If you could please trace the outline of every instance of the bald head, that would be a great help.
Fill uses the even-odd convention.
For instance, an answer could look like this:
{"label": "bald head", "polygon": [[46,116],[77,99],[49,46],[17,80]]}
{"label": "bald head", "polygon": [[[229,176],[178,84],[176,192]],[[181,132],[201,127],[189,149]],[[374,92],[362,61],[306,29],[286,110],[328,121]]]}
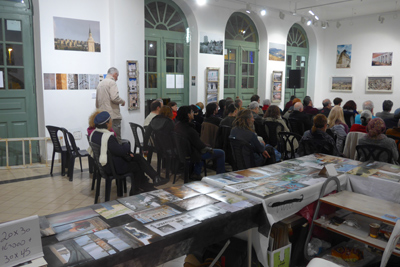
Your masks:
{"label": "bald head", "polygon": [[301,112],[303,111],[303,104],[301,102],[297,102],[297,104],[296,102],[293,109]]}
{"label": "bald head", "polygon": [[325,107],[331,109],[332,107],[332,105],[330,99],[326,99],[322,102],[324,109]]}

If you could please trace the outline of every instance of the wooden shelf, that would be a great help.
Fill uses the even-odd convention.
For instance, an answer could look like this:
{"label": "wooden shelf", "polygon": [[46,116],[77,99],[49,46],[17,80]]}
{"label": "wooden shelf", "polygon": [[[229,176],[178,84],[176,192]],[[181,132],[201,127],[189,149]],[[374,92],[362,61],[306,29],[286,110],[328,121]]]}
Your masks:
{"label": "wooden shelf", "polygon": [[328,196],[320,199],[321,202],[351,211],[379,221],[387,224],[394,225],[396,222],[384,218],[384,215],[388,214],[396,217],[400,217],[400,204],[395,203],[383,200],[360,194],[348,191],[341,191],[341,192],[334,194]]}

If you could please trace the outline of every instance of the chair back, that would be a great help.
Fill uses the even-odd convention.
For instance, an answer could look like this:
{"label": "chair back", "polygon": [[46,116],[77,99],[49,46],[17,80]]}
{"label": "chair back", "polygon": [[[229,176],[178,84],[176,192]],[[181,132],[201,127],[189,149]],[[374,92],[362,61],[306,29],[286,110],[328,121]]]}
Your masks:
{"label": "chair back", "polygon": [[344,157],[352,159],[357,159],[356,146],[358,145],[359,141],[362,137],[366,135],[366,133],[358,132],[349,132],[346,137],[345,144],[343,149],[343,153]]}
{"label": "chair back", "polygon": [[278,145],[279,139],[278,133],[282,131],[284,131],[284,127],[280,122],[270,121],[265,121],[264,124],[266,131],[268,135],[269,144],[274,147],[275,147]]}
{"label": "chair back", "polygon": [[224,150],[225,154],[225,161],[231,165],[234,170],[235,170],[235,161],[233,156],[229,137],[232,127],[225,125],[221,125],[220,124],[219,129],[217,136],[217,148]]}
{"label": "chair back", "polygon": [[75,153],[77,156],[79,152],[79,148],[77,147],[75,139],[72,133],[69,132],[69,131],[64,128],[63,127],[63,132],[67,149],[67,150],[69,154]]}
{"label": "chair back", "polygon": [[[47,125],[46,127],[49,133],[51,140],[53,144],[53,148],[55,152],[61,153],[62,151],[62,147],[59,140],[58,135],[58,131],[61,131],[63,134],[63,128],[60,127]],[[64,141],[68,142],[67,141],[67,140]],[[65,139],[65,135],[64,138]]]}
{"label": "chair back", "polygon": [[[282,147],[282,160],[292,159],[296,157],[295,153],[296,151],[295,145],[295,141],[297,141],[297,144],[301,139],[303,137],[298,134],[291,132],[283,132],[283,131],[278,133]],[[290,147],[290,150],[288,150],[288,147]]]}
{"label": "chair back", "polygon": [[362,161],[362,162],[371,160],[384,162],[391,163],[392,163],[392,154],[391,150],[388,149],[380,146],[374,145],[358,145],[356,146],[357,156],[357,160]]}
{"label": "chair back", "polygon": [[256,166],[254,155],[254,150],[252,146],[247,142],[242,140],[237,139],[233,137],[229,137],[230,143],[232,150],[233,157],[235,161],[235,165],[236,170],[240,170],[249,168],[253,167],[257,167]]}
{"label": "chair back", "polygon": [[288,119],[282,116],[282,118],[285,122],[285,123],[289,129],[290,131],[291,129],[291,127]]}
{"label": "chair back", "polygon": [[307,155],[317,153],[321,153],[330,155],[334,155],[334,145],[323,139],[314,139],[310,140],[302,140],[298,146],[302,146],[304,153],[304,155]]}
{"label": "chair back", "polygon": [[143,154],[143,146],[141,142],[140,143],[139,132],[140,129],[141,133],[141,137],[144,142],[144,129],[142,126],[132,122],[129,122],[134,138],[134,142],[135,141],[133,153],[136,153],[137,149],[139,149],[140,154]]}
{"label": "chair back", "polygon": [[173,139],[171,133],[173,132],[169,132],[158,130],[160,131],[153,131],[152,134],[152,138],[154,142],[154,144],[157,149],[157,153],[161,153],[164,157],[173,155],[175,148]]}
{"label": "chair back", "polygon": [[267,132],[265,127],[263,123],[259,123],[255,121],[254,124],[255,131],[258,136],[262,137],[265,143],[269,143],[268,133]]}
{"label": "chair back", "polygon": [[192,153],[191,145],[189,141],[183,136],[175,132],[172,132],[172,135],[173,139],[180,162],[185,163],[186,163],[190,162]]}
{"label": "chair back", "polygon": [[200,140],[204,143],[209,145],[213,148],[217,147],[216,146],[217,133],[219,128],[219,127],[214,124],[207,122],[203,122],[201,126],[201,131]]}
{"label": "chair back", "polygon": [[304,123],[301,121],[297,119],[291,118],[289,118],[289,123],[291,130],[291,132],[298,134],[302,136],[304,136],[303,135],[305,131]]}

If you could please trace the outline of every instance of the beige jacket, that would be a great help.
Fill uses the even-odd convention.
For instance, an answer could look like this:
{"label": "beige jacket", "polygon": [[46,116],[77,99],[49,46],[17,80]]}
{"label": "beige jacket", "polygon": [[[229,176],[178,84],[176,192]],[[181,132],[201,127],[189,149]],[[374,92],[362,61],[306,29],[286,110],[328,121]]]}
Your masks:
{"label": "beige jacket", "polygon": [[119,97],[119,93],[117,85],[113,77],[108,74],[104,80],[98,84],[97,88],[96,101],[96,108],[102,110],[106,111],[110,113],[112,119],[123,119],[120,113],[120,109],[119,105],[124,103],[125,101]]}

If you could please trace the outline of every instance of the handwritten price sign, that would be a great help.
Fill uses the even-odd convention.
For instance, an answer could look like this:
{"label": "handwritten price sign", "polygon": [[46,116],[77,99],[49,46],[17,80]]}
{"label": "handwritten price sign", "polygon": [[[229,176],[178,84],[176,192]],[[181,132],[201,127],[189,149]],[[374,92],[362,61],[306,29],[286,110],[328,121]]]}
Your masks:
{"label": "handwritten price sign", "polygon": [[16,265],[43,256],[39,222],[39,218],[37,215],[1,224],[0,225],[0,266],[7,267]]}

